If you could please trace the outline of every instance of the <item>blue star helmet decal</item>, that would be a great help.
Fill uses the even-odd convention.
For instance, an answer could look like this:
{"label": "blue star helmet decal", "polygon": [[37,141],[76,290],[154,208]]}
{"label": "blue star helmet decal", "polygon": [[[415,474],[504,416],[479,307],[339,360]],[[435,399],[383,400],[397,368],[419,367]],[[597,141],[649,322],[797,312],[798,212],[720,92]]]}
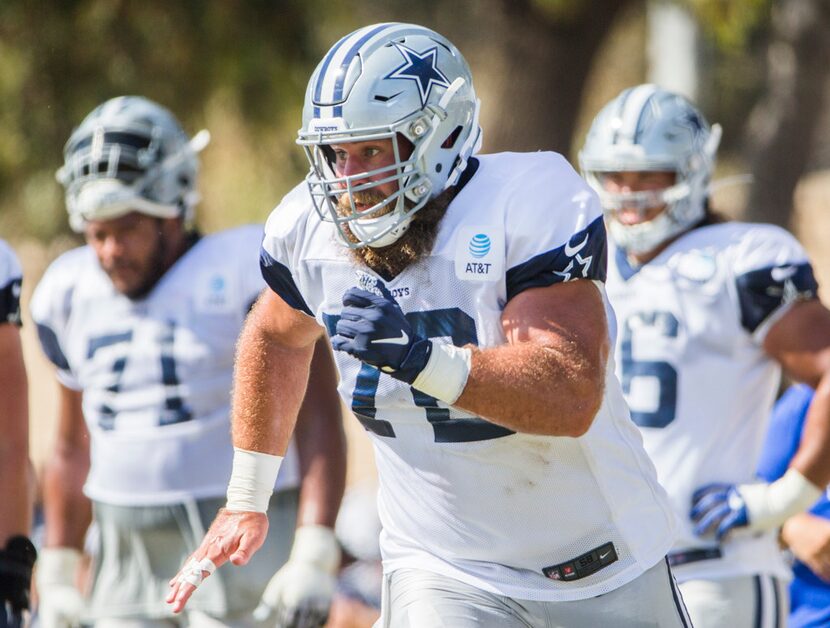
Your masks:
{"label": "blue star helmet decal", "polygon": [[404,79],[414,81],[418,86],[422,108],[426,103],[434,86],[449,88],[449,81],[437,66],[437,46],[420,52],[411,49],[401,44],[395,43],[395,48],[403,55],[404,63],[387,75],[384,79]]}

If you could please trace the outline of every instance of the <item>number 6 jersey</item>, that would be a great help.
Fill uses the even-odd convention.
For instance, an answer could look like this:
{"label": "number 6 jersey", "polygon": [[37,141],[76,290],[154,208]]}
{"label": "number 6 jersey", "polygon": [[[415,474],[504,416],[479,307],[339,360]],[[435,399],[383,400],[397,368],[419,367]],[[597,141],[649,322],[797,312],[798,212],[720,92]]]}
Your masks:
{"label": "number 6 jersey", "polygon": [[[380,484],[379,511],[383,527],[381,543],[385,571],[410,567],[441,573],[489,591],[520,599],[577,600],[605,593],[637,577],[665,556],[673,535],[671,510],[630,418],[609,359],[604,402],[589,432],[580,438],[552,437],[515,433],[440,402],[342,352],[334,352],[340,374],[340,393],[370,434],[375,450]],[[600,288],[605,275],[605,233],[596,198],[562,157],[550,153],[504,154],[474,159],[462,178],[462,187],[443,217],[432,253],[385,283],[417,333],[461,346],[469,343],[485,348],[505,343],[500,317],[507,301],[524,290],[576,279],[594,280]],[[287,303],[313,317],[333,336],[344,292],[374,273],[352,261],[345,247],[337,242],[333,225],[322,222],[314,210],[305,183],[285,197],[267,222],[261,261],[267,282]]]}
{"label": "number 6 jersey", "polygon": [[[77,248],[62,255],[49,266],[32,297],[31,310],[45,354],[56,366],[60,382],[70,388],[83,391],[83,409],[91,440],[91,467],[84,490],[91,499],[118,505],[157,505],[225,495],[233,454],[230,438],[229,407],[235,342],[247,312],[264,285],[258,270],[256,250],[261,240],[261,226],[247,226],[200,238],[164,275],[145,298],[133,301],[116,291],[90,247]],[[296,484],[296,470],[292,460],[278,482],[280,486]]]}
{"label": "number 6 jersey", "polygon": [[[611,248],[607,291],[618,320],[617,367],[633,420],[642,428],[645,446],[673,503],[681,532],[675,550],[714,548],[714,539],[695,537],[689,515],[693,490],[710,482],[752,483],[770,412],[778,387],[781,369],[761,348],[767,331],[796,299],[815,298],[817,287],[804,250],[790,234],[775,226],[731,222],[695,228],[674,241],[654,259],[635,270],[629,265],[622,250]],[[788,572],[781,560],[773,532],[758,537],[729,539],[721,548],[722,557],[697,561],[674,567],[679,580],[760,574],[786,576]]]}

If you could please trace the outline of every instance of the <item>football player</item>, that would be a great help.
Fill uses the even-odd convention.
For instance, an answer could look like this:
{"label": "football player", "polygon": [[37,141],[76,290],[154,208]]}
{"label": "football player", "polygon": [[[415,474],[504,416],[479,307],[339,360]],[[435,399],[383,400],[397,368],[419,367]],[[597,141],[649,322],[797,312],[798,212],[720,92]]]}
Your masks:
{"label": "football player", "polygon": [[[597,114],[580,153],[581,169],[599,194],[613,241],[609,251],[608,295],[618,320],[616,351],[618,371],[634,421],[640,426],[647,450],[674,505],[680,532],[670,557],[695,626],[736,628],[773,625],[786,619],[786,570],[776,544],[776,529],[791,516],[810,507],[830,479],[830,314],[816,298],[817,287],[806,252],[790,234],[775,226],[723,221],[709,206],[710,180],[721,129],[710,125],[688,100],[650,84],[624,91]],[[782,370],[819,388],[807,419],[807,437],[780,481],[759,483],[754,473]]]}
{"label": "football player", "polygon": [[[234,346],[246,314],[264,286],[255,255],[263,234],[260,226],[245,226],[202,237],[192,226],[198,168],[197,153],[206,142],[206,131],[189,139],[170,111],[142,97],[113,98],[93,110],[72,134],[65,147],[65,163],[57,175],[65,187],[70,224],[86,238],[87,246],[68,251],[51,264],[35,291],[31,308],[44,352],[55,365],[60,388],[58,440],[44,479],[46,541],[37,575],[41,626],[53,628],[75,624],[81,618],[99,626],[171,626],[172,615],[164,601],[167,583],[221,507],[234,456],[228,431]],[[174,623],[191,626],[250,626],[253,612],[279,626],[320,626],[325,618],[340,552],[331,530],[343,488],[344,446],[338,397],[330,392],[335,372],[326,368],[328,347],[318,346],[322,365],[311,380],[309,400],[283,473],[264,487],[263,505],[276,525],[262,553],[242,570],[222,570],[201,592],[188,617],[177,618]],[[77,570],[91,515],[97,524],[98,540],[90,598],[86,606],[77,585]]]}
{"label": "football player", "polygon": [[27,378],[23,357],[19,327],[21,323],[20,300],[22,273],[18,259],[5,241],[0,240],[0,434],[0,499],[3,505],[0,509],[0,628],[23,626],[29,606],[29,590],[36,551],[28,538],[32,517],[31,490],[32,486],[29,457]]}
{"label": "football player", "polygon": [[[259,504],[284,455],[308,375],[313,345],[324,335],[334,346],[342,396],[374,440],[380,484],[379,503],[384,581],[381,626],[400,628],[431,626],[599,626],[613,618],[614,626],[684,626],[687,620],[665,559],[674,534],[671,510],[629,417],[610,359],[604,296],[605,232],[597,197],[561,156],[551,153],[475,155],[480,142],[479,107],[468,65],[457,48],[440,34],[418,25],[389,23],[366,26],[342,38],[325,55],[309,81],[299,139],[311,166],[307,179],[288,194],[268,220],[260,260],[268,286],[245,325],[239,346],[234,391],[235,469],[229,489],[235,499],[218,516],[192,559],[199,566],[241,561],[256,550],[268,523]],[[210,570],[188,565],[171,584],[170,603],[179,611]]]}

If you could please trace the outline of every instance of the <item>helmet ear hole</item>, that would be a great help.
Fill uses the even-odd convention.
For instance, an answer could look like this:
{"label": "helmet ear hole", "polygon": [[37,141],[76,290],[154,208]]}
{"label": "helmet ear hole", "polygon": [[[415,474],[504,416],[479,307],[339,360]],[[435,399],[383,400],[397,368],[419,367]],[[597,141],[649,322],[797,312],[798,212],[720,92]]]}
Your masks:
{"label": "helmet ear hole", "polygon": [[463,129],[462,125],[458,125],[445,139],[441,145],[441,149],[449,149],[453,148],[459,137]]}
{"label": "helmet ear hole", "polygon": [[415,146],[407,137],[400,132],[397,132],[396,135],[398,146],[399,152],[403,155],[411,155],[414,150]]}

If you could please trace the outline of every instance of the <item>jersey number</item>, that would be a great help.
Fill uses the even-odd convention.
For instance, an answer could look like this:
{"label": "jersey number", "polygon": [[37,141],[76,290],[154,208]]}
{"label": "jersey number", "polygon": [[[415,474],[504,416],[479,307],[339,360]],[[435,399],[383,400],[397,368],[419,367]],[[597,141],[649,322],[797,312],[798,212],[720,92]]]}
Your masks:
{"label": "jersey number", "polygon": [[[179,383],[173,351],[175,328],[173,322],[168,322],[159,339],[162,382],[165,390],[164,406],[159,419],[159,425],[166,425],[188,421],[192,418],[191,411],[185,404],[178,392]],[[99,349],[116,345],[124,345],[124,352],[113,363],[114,382],[105,389],[114,395],[121,391],[121,382],[127,363],[130,344],[133,340],[133,331],[129,331],[90,338],[87,355],[90,360]],[[99,408],[99,426],[105,430],[112,430],[117,412],[104,402]]]}
{"label": "jersey number", "polygon": [[[438,407],[437,399],[410,387],[414,403],[425,410],[426,418],[433,428],[435,443],[482,441],[509,435],[514,432],[479,418],[451,418],[449,409]],[[474,320],[457,307],[437,310],[409,312],[405,315],[415,334],[429,338],[450,337],[454,345],[478,344]],[[376,418],[377,411],[375,400],[381,372],[373,366],[362,364],[356,379],[351,408],[357,418],[367,430],[381,436],[395,437],[393,426],[389,421]],[[324,314],[324,321],[329,335],[333,337],[339,316]]]}
{"label": "jersey number", "polygon": [[631,409],[631,417],[636,424],[642,427],[663,428],[670,424],[675,418],[677,401],[677,370],[666,361],[643,361],[634,359],[632,345],[633,337],[637,330],[647,328],[657,331],[661,336],[673,338],[678,336],[678,321],[672,313],[666,312],[635,313],[626,320],[623,329],[621,347],[621,366],[623,391],[627,398],[631,394],[632,382],[635,378],[644,377],[656,378],[659,385],[653,405],[656,409],[649,411],[640,411]]}

